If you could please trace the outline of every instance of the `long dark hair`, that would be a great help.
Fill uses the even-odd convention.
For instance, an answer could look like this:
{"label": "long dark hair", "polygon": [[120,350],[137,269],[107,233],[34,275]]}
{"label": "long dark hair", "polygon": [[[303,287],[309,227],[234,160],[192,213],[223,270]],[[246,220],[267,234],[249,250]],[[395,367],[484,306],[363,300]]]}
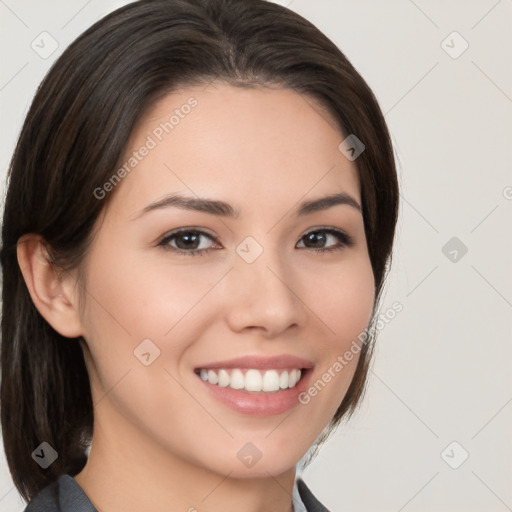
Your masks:
{"label": "long dark hair", "polygon": [[[279,85],[320,101],[335,118],[343,135],[355,134],[365,145],[365,151],[354,161],[359,171],[366,238],[375,281],[374,317],[390,259],[397,218],[399,192],[392,146],[385,121],[374,94],[340,50],[312,24],[287,8],[262,0],[141,0],[125,6],[106,16],[78,37],[53,65],[38,89],[25,120],[10,166],[2,230],[1,258],[3,277],[1,368],[1,420],[6,457],[15,486],[27,501],[63,473],[78,474],[86,463],[86,450],[92,434],[93,408],[89,380],[81,348],[82,338],[66,338],[57,333],[38,312],[32,301],[17,263],[16,246],[22,234],[38,233],[46,242],[55,266],[66,271],[78,267],[91,243],[94,225],[111,196],[99,201],[92,192],[106,183],[120,163],[128,138],[141,115],[155,102],[178,87],[201,84],[217,79],[236,86]],[[343,417],[350,417],[363,394],[376,330],[362,346],[355,376],[330,424],[334,428]],[[58,452],[58,458],[48,469],[39,468],[30,455],[45,440]]]}

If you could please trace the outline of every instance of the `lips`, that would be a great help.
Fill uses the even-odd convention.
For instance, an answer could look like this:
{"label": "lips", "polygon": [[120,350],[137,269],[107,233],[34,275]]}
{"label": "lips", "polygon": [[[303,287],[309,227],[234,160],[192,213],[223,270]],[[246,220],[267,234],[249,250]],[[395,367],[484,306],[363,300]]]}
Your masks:
{"label": "lips", "polygon": [[239,368],[240,369],[253,369],[268,370],[275,369],[277,370],[294,369],[294,368],[307,370],[313,367],[313,362],[296,356],[285,354],[271,357],[253,356],[244,356],[231,359],[198,365],[195,369],[196,371],[212,369],[214,370]]}
{"label": "lips", "polygon": [[198,375],[200,381],[212,397],[230,408],[242,414],[256,416],[267,416],[283,413],[299,404],[298,395],[303,392],[311,379],[313,363],[307,359],[285,354],[271,357],[253,356],[246,356],[203,364],[195,368],[194,372]]}

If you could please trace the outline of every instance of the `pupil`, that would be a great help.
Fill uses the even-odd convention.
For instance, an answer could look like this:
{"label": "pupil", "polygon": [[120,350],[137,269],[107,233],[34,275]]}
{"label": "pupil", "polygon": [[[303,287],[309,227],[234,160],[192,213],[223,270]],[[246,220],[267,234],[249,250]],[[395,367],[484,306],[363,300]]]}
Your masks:
{"label": "pupil", "polygon": [[314,246],[316,241],[317,242],[316,244],[317,246],[319,241],[320,243],[320,247],[322,244],[322,242],[325,242],[325,234],[321,234],[319,235],[316,233],[310,233],[308,236],[309,241],[312,242],[313,242]]}
{"label": "pupil", "polygon": [[178,240],[185,240],[185,245],[184,243],[185,248],[197,248],[197,242],[199,237],[195,234],[185,234],[178,237]]}

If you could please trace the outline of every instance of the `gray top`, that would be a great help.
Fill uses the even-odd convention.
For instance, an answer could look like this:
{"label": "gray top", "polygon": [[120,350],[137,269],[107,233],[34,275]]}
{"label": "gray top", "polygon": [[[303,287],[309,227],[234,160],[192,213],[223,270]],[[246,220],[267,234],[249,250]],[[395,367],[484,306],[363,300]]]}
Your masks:
{"label": "gray top", "polygon": [[[40,491],[28,504],[23,512],[98,512],[83,490],[72,476],[68,474],[64,474]],[[315,497],[302,479],[296,478],[293,490],[293,500],[294,512],[329,512]]]}

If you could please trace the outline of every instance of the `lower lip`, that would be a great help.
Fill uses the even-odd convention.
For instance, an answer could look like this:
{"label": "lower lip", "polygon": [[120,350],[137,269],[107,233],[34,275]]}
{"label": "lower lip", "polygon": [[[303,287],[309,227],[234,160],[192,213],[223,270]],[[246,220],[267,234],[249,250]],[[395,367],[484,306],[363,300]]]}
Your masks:
{"label": "lower lip", "polygon": [[203,380],[198,376],[201,382],[203,383],[214,398],[236,411],[243,414],[255,416],[267,416],[280,414],[291,409],[300,403],[298,397],[300,393],[304,392],[308,385],[312,371],[312,369],[303,370],[303,375],[300,380],[294,387],[274,392],[249,392],[245,390],[238,390],[228,387],[221,387]]}

